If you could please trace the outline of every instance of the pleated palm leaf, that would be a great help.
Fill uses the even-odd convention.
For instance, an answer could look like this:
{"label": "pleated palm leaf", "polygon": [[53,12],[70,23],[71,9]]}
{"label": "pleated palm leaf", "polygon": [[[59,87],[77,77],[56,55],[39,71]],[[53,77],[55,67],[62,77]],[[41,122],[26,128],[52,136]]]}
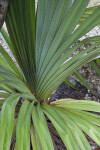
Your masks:
{"label": "pleated palm leaf", "polygon": [[[89,0],[77,0],[72,4],[72,0],[39,0],[37,10],[35,10],[35,0],[10,0],[10,2],[7,14],[6,23],[9,35],[9,37],[2,28],[1,33],[2,38],[10,49],[10,51],[13,55],[15,59],[15,63],[5,50],[0,45],[0,89],[1,87],[0,96],[0,105],[1,109],[0,118],[0,150],[9,150],[11,144],[16,134],[16,139],[15,150],[30,150],[30,136],[33,149],[36,150],[51,150],[56,149],[53,138],[51,137],[46,119],[48,117],[50,121],[51,121],[62,140],[68,150],[91,150],[89,143],[84,134],[85,133],[89,136],[100,146],[100,116],[91,112],[100,112],[100,104],[96,102],[81,100],[77,100],[67,99],[51,102],[49,98],[52,93],[65,78],[71,74],[77,69],[84,64],[100,54],[99,41],[100,37],[95,37],[86,39],[75,45],[80,38],[98,24],[100,23],[100,6],[96,8],[94,12],[75,30],[76,26],[78,23],[88,4]],[[85,49],[81,52],[73,57],[71,56],[78,48],[92,41],[93,45]]]}
{"label": "pleated palm leaf", "polygon": [[[92,88],[91,87],[82,74],[77,70],[72,74],[83,84],[83,85],[95,95],[98,96],[99,94]],[[82,16],[79,22],[78,21],[78,25],[85,21],[96,9],[98,6],[93,6],[95,7],[90,7],[85,9],[85,11]],[[99,55],[97,58],[92,58],[94,59],[89,62],[88,61],[88,65],[90,65],[96,72],[100,77],[100,69],[99,64],[96,63],[97,59],[98,58],[100,57]],[[78,90],[79,88],[75,85],[72,83],[72,80],[71,82],[69,77],[64,80],[71,88],[76,89]],[[97,40],[99,40],[98,43],[100,40],[100,39]],[[99,25],[100,27],[100,24],[98,24]]]}
{"label": "pleated palm leaf", "polygon": [[85,19],[89,17],[96,9],[97,8],[99,7],[97,6],[92,6],[94,7],[90,7],[86,8],[79,22],[79,24],[85,21]]}

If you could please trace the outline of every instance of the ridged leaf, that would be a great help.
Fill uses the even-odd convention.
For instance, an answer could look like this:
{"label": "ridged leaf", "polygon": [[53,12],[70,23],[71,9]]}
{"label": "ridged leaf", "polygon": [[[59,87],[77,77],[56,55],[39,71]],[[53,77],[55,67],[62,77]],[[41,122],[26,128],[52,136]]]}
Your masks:
{"label": "ridged leaf", "polygon": [[41,108],[39,104],[38,103],[36,107],[35,104],[33,107],[32,118],[35,130],[37,135],[40,142],[40,144],[43,150],[44,149],[51,150],[52,149],[53,150],[54,149],[51,138],[47,125],[45,117]]}
{"label": "ridged leaf", "polygon": [[20,96],[19,94],[15,94],[15,95],[10,96],[6,99],[8,100],[5,100],[4,104],[3,104],[0,116],[0,137],[3,137],[1,138],[0,139],[0,149],[3,150],[9,150],[10,146],[11,139],[12,135],[13,124],[14,116],[15,107],[20,97]]}

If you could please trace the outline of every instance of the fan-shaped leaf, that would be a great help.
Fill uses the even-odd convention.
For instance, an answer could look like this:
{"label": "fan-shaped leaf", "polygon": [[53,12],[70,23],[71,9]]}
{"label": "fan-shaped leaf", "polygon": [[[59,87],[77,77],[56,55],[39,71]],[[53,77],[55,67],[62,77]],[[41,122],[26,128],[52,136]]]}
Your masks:
{"label": "fan-shaped leaf", "polygon": [[42,104],[42,107],[45,113],[52,122],[58,133],[62,139],[65,145],[68,150],[76,150],[74,149],[79,150],[79,148],[75,140],[75,138],[71,132],[70,128],[68,127],[68,123],[67,125],[64,121],[57,113],[53,108],[54,107],[44,104]]}
{"label": "fan-shaped leaf", "polygon": [[51,105],[54,105],[58,107],[68,108],[72,108],[80,110],[85,110],[89,111],[100,112],[100,103],[92,101],[86,100],[81,100],[67,99],[63,99],[61,100],[56,101],[52,102],[51,101]]}
{"label": "fan-shaped leaf", "polygon": [[13,125],[14,115],[15,107],[20,97],[20,96],[19,94],[15,94],[13,95],[8,97],[6,101],[4,103],[2,107],[2,110],[0,116],[0,137],[3,137],[1,138],[0,139],[0,149],[3,150],[9,150],[11,140]]}
{"label": "fan-shaped leaf", "polygon": [[36,107],[34,104],[33,109],[32,117],[34,126],[34,127],[37,135],[40,142],[40,144],[43,150],[44,149],[51,150],[52,149],[53,150],[54,149],[53,146],[49,131],[47,126],[46,119],[45,118],[42,110],[39,103],[38,103]]}

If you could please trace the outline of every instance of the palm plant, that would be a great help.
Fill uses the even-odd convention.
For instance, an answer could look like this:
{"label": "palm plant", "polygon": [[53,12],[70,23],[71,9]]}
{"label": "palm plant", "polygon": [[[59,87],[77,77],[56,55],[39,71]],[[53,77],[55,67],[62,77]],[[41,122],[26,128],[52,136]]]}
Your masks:
{"label": "palm plant", "polygon": [[[88,4],[89,0],[77,0],[72,4],[72,0],[39,0],[37,10],[35,10],[35,0],[10,0],[9,6],[6,19],[6,23],[9,35],[2,29],[1,34],[2,38],[6,43],[15,59],[15,63],[1,45],[0,47],[0,89],[1,87],[0,96],[0,105],[1,109],[0,118],[0,150],[9,150],[11,143],[16,135],[16,141],[15,150],[30,150],[30,139],[34,150],[54,150],[54,141],[49,131],[46,117],[51,121],[62,140],[68,150],[92,150],[84,134],[85,133],[89,136],[100,146],[100,116],[91,112],[100,112],[100,103],[84,100],[61,99],[61,100],[52,102],[49,98],[52,93],[65,78],[74,72],[74,71],[87,62],[100,55],[99,36],[86,39],[75,45],[74,43],[91,29],[100,23],[100,6],[98,6],[92,14],[75,30],[75,28],[79,21]],[[92,41],[93,45],[71,58],[70,57],[78,48]]]}

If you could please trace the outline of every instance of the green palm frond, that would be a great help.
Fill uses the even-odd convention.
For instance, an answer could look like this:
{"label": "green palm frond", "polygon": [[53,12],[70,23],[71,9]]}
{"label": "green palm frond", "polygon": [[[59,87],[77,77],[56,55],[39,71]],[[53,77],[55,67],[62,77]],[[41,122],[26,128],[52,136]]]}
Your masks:
{"label": "green palm frond", "polygon": [[[72,134],[76,140],[80,140],[78,139],[80,136],[80,132],[77,132],[78,138],[76,138],[75,134],[76,134],[74,129],[73,131],[73,124],[80,130],[84,131],[88,136],[92,137],[94,141],[100,145],[100,116],[93,114],[92,114],[88,112],[84,112],[84,110],[99,112],[100,112],[100,107],[98,103],[96,102],[87,101],[85,100],[81,101],[69,99],[63,99],[51,103],[51,106],[44,104],[42,104],[42,107],[45,113],[50,119],[54,125],[57,130],[60,135],[60,129],[58,130],[58,126],[59,124],[61,129],[62,124],[61,126],[60,123],[65,122],[66,122],[66,127],[67,125],[70,129]],[[87,144],[85,144],[86,140],[84,134],[83,136],[85,140],[83,145],[84,147],[80,147],[81,149],[91,149],[89,145]],[[72,147],[68,148],[67,146],[71,144],[68,144],[66,147],[69,149],[73,149]],[[61,137],[63,141],[64,142],[65,138]],[[83,140],[79,142],[78,143],[84,142],[83,141]],[[65,121],[61,121],[61,117],[63,120]],[[70,123],[70,120],[72,120],[72,123]],[[60,116],[60,117],[55,116],[57,115]],[[87,148],[86,147],[87,145],[89,147]],[[67,141],[65,142],[66,144],[67,142]],[[80,145],[82,146],[82,144]],[[74,143],[75,145],[75,142]]]}
{"label": "green palm frond", "polygon": [[31,115],[33,104],[32,102],[31,105],[28,101],[24,101],[21,107],[18,117],[18,119],[16,127],[16,145],[17,149],[24,149],[26,150],[30,148],[30,133],[29,135],[30,127],[30,123]]}
{"label": "green palm frond", "polygon": [[9,150],[10,144],[12,133],[13,125],[14,115],[15,107],[20,97],[19,96],[21,95],[17,94],[16,94],[9,96],[3,104],[2,109],[0,115],[0,137],[1,135],[2,139],[0,139],[0,144],[1,150],[7,149]]}
{"label": "green palm frond", "polygon": [[[38,103],[36,108],[35,104],[33,107],[32,118],[34,126],[36,132],[36,136],[37,135],[42,149],[49,149],[47,150],[52,149],[53,150],[54,149],[53,146],[49,131],[47,125],[46,120],[44,116],[43,112],[39,104]],[[34,145],[33,148],[34,150]]]}
{"label": "green palm frond", "polygon": [[[75,0],[72,5],[72,0],[39,0],[37,9],[35,9],[35,0],[10,0],[9,6],[6,19],[8,34],[2,28],[0,36],[8,47],[10,52],[15,60],[7,53],[1,45],[0,48],[0,89],[2,90],[0,93],[0,138],[0,150],[9,150],[14,139],[16,136],[16,142],[14,148],[16,150],[30,150],[30,145],[31,143],[34,150],[53,150],[54,148],[55,142],[50,133],[48,126],[47,119],[49,118],[62,140],[65,146],[69,150],[91,150],[91,147],[84,134],[85,133],[91,137],[100,146],[100,116],[91,112],[100,112],[100,104],[92,101],[76,100],[62,100],[49,103],[48,99],[52,93],[58,86],[63,81],[71,74],[84,64],[89,62],[100,55],[100,36],[93,37],[83,40],[78,43],[77,41],[94,27],[100,23],[100,6],[96,7],[80,26],[76,28],[85,11],[90,0]],[[72,57],[73,53],[79,48],[92,41],[92,45]]]}
{"label": "green palm frond", "polygon": [[97,58],[96,61],[99,66],[100,64],[100,58]]}
{"label": "green palm frond", "polygon": [[99,76],[100,76],[100,66],[97,65],[95,61],[95,60],[92,61],[88,64],[93,67]]}
{"label": "green palm frond", "polygon": [[31,137],[32,145],[33,149],[37,150],[41,150],[41,146],[39,142],[39,140],[37,136],[36,132],[33,125],[31,127]]}
{"label": "green palm frond", "polygon": [[85,21],[85,19],[89,17],[96,9],[96,8],[100,6],[95,6],[93,7],[86,8],[86,9],[81,18],[79,22],[79,24],[80,24]]}

